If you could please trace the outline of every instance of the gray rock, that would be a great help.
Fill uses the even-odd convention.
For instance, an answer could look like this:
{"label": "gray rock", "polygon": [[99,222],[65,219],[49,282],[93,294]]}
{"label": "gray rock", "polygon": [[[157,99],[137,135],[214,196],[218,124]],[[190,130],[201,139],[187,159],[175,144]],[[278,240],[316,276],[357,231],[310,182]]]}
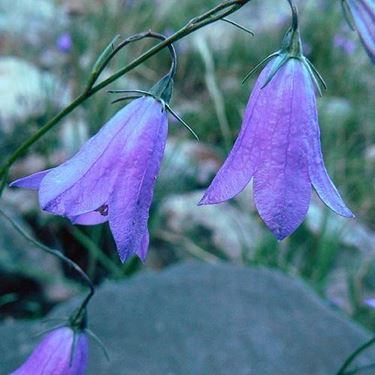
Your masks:
{"label": "gray rock", "polygon": [[198,187],[204,187],[208,186],[221,164],[221,162],[215,150],[211,147],[201,142],[197,142],[194,140],[184,140],[173,138],[168,140],[165,151],[157,186],[158,190],[166,196],[166,192],[175,192],[195,189]]}
{"label": "gray rock", "polygon": [[[235,261],[240,261],[245,257],[249,257],[259,242],[264,236],[264,231],[257,219],[246,211],[237,206],[227,202],[222,204],[202,206],[198,207],[197,204],[203,195],[204,191],[196,191],[188,194],[169,196],[162,204],[159,211],[160,217],[165,227],[165,235],[170,237],[174,234],[185,239],[189,238],[193,238],[197,241],[201,240],[204,242],[198,244],[203,250],[209,246],[209,250],[207,254],[217,253],[220,255]],[[186,250],[194,253],[194,248],[182,245]],[[181,243],[178,239],[175,243]]]}
{"label": "gray rock", "polygon": [[[362,328],[333,311],[300,281],[275,271],[260,268],[254,269],[222,264],[213,266],[201,263],[179,265],[160,273],[143,274],[118,284],[108,283],[100,288],[90,307],[89,315],[91,328],[102,338],[112,357],[108,363],[96,345],[91,346],[89,374],[164,375],[234,375],[248,374],[261,375],[333,375],[348,354],[370,337]],[[1,374],[5,374],[19,365],[30,352],[37,339],[30,337],[38,331],[35,324],[22,322],[7,322],[0,327],[0,352]],[[361,357],[362,364],[375,360],[375,350],[369,350]],[[54,316],[60,316],[71,309],[73,304],[68,304],[56,311]]]}
{"label": "gray rock", "polygon": [[61,107],[69,101],[70,94],[55,77],[48,73],[44,73],[30,63],[15,57],[2,57],[0,60],[0,100],[2,104],[0,110],[0,128],[4,133],[8,133],[13,130],[13,126],[18,122],[24,121],[28,118],[43,114],[50,105]]}
{"label": "gray rock", "polygon": [[56,7],[53,1],[47,0],[0,0],[0,33],[11,35],[15,38],[22,38],[33,45],[41,43],[45,35],[51,34],[51,30],[55,30],[60,27],[66,24],[66,18],[62,9]]}

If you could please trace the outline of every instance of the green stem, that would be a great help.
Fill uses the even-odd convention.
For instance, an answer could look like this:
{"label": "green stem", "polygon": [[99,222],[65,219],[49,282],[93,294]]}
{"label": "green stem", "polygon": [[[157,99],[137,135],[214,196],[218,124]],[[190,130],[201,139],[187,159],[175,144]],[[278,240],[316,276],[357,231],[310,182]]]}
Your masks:
{"label": "green stem", "polygon": [[30,235],[24,231],[24,229],[10,217],[0,208],[0,215],[4,217],[15,229],[19,233],[27,240],[45,252],[50,254],[58,258],[74,269],[78,273],[89,288],[89,292],[78,309],[78,313],[81,314],[85,309],[88,303],[96,291],[92,282],[85,272],[82,270],[80,266],[59,251],[55,249],[50,248],[36,240]]}
{"label": "green stem", "polygon": [[345,375],[348,368],[352,363],[356,357],[366,349],[371,346],[375,343],[375,336],[369,340],[355,350],[345,361],[341,367],[338,371],[336,375]]}
{"label": "green stem", "polygon": [[5,186],[4,180],[10,167],[26,150],[43,136],[47,132],[56,125],[59,121],[65,117],[81,104],[96,93],[110,84],[128,72],[132,70],[148,59],[153,56],[166,47],[199,29],[233,13],[251,0],[226,0],[202,15],[191,20],[183,27],[174,34],[169,37],[148,50],[123,68],[119,70],[109,77],[93,87],[87,90],[73,100],[73,102],[60,112],[22,144],[17,148],[5,162],[0,170],[0,178]]}
{"label": "green stem", "polygon": [[91,238],[82,231],[73,225],[71,228],[71,232],[74,237],[86,248],[93,258],[97,258],[103,267],[114,277],[119,279],[124,275],[120,267],[115,264],[100,248]]}
{"label": "green stem", "polygon": [[298,14],[297,7],[294,5],[292,0],[287,0],[291,8],[292,14],[292,27],[293,31],[299,30],[298,29]]}

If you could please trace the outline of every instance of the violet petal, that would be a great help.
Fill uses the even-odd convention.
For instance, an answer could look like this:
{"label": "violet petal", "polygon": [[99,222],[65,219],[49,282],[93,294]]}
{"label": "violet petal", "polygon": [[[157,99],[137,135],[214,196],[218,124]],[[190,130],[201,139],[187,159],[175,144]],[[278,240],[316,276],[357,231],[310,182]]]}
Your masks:
{"label": "violet petal", "polygon": [[331,180],[326,170],[321,149],[320,138],[320,132],[319,127],[316,101],[313,84],[306,68],[301,63],[301,68],[297,73],[300,77],[301,85],[306,88],[300,91],[304,96],[299,100],[304,103],[303,108],[305,112],[300,124],[302,132],[306,134],[305,141],[307,145],[309,174],[311,182],[314,188],[322,201],[331,209],[338,214],[347,217],[354,217],[353,213],[349,210]]}
{"label": "violet petal", "polygon": [[311,197],[311,184],[309,179],[307,161],[307,153],[303,134],[300,130],[300,122],[303,118],[303,105],[300,101],[299,93],[303,90],[302,82],[296,76],[296,71],[300,68],[301,62],[291,58],[277,73],[271,82],[263,89],[262,94],[264,101],[259,110],[263,113],[264,119],[262,126],[263,137],[257,139],[258,143],[261,143],[266,156],[254,176],[254,195],[256,206],[260,215],[275,236],[280,240],[292,233],[303,221],[308,209]]}
{"label": "violet petal", "polygon": [[[49,332],[37,346],[23,365],[9,375],[42,375],[46,374],[61,375],[83,375],[86,371],[88,356],[88,341],[87,336],[83,333],[74,332],[70,327],[63,327]],[[73,348],[73,342],[75,338],[75,343]]]}
{"label": "violet petal", "polygon": [[142,116],[138,117],[136,125],[137,131],[130,141],[134,146],[123,156],[121,171],[116,181],[116,187],[113,191],[108,202],[109,210],[109,224],[115,240],[120,257],[123,262],[131,255],[137,253],[141,255],[143,251],[145,233],[147,232],[147,223],[149,215],[149,210],[152,200],[154,186],[164,151],[168,129],[167,114],[160,102],[148,97],[148,105],[142,108]]}
{"label": "violet petal", "polygon": [[102,203],[107,201],[112,190],[117,177],[121,172],[118,167],[119,161],[119,153],[125,153],[134,146],[132,139],[137,131],[137,123],[151,99],[147,98],[140,98],[132,102],[117,113],[98,133],[85,143],[76,155],[47,174],[40,185],[39,196],[41,206],[45,210],[58,215],[67,216],[77,216],[97,209]]}
{"label": "violet petal", "polygon": [[269,73],[275,65],[281,61],[281,57],[277,57],[267,64],[260,75],[249,99],[244,116],[240,132],[232,149],[224,163],[220,169],[199,203],[199,205],[219,203],[230,199],[238,194],[244,189],[251,179],[263,155],[262,150],[262,132],[261,128],[265,126],[265,113],[263,109],[266,105],[267,101],[267,96],[265,96],[262,87],[268,78]]}
{"label": "violet petal", "polygon": [[355,24],[358,30],[359,35],[366,50],[373,63],[375,63],[375,1],[371,0],[347,0],[349,6],[352,13]]}
{"label": "violet petal", "polygon": [[73,224],[84,225],[95,225],[104,223],[108,221],[108,214],[106,215],[101,214],[100,212],[96,210],[97,211],[92,211],[87,213],[76,216],[70,217],[69,218]]}
{"label": "violet petal", "polygon": [[43,179],[52,169],[48,169],[46,170],[40,171],[26,177],[21,178],[14,181],[8,186],[12,187],[16,187],[27,188],[34,190],[38,190]]}
{"label": "violet petal", "polygon": [[137,256],[144,262],[146,258],[148,250],[149,244],[149,233],[147,229],[146,228],[146,233],[144,234],[142,239],[140,248],[137,250],[136,251]]}

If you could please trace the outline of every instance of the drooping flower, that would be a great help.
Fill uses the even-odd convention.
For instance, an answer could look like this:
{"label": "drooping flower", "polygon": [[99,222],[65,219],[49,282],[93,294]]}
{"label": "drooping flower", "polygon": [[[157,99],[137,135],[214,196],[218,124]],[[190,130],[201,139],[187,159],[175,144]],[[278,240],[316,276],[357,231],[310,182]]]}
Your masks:
{"label": "drooping flower", "polygon": [[358,32],[362,42],[369,56],[373,63],[375,63],[375,0],[343,0],[343,4],[345,5],[345,9],[349,9],[350,14],[353,21]]}
{"label": "drooping flower", "polygon": [[67,326],[63,326],[48,333],[38,345],[23,365],[9,375],[82,375],[86,373],[88,357],[88,339],[84,331],[77,331]]}
{"label": "drooping flower", "polygon": [[302,54],[301,45],[298,34],[289,32],[284,41],[284,49],[270,56],[271,60],[260,74],[247,105],[240,133],[229,155],[200,202],[201,205],[220,203],[237,195],[247,186],[253,177],[254,183],[254,199],[259,214],[279,241],[292,233],[302,222],[308,210],[313,186],[324,203],[341,216],[352,217],[352,213],[346,206],[328,175],[322,158],[314,84],[315,78],[312,71],[312,65]]}
{"label": "drooping flower", "polygon": [[122,109],[94,136],[83,145],[78,153],[58,167],[40,172],[13,182],[11,186],[39,189],[39,199],[42,209],[51,213],[67,217],[75,224],[92,225],[108,221],[115,240],[120,257],[123,262],[134,253],[144,260],[146,256],[149,242],[147,225],[154,186],[164,151],[168,129],[167,112],[163,102],[149,96],[136,99]]}

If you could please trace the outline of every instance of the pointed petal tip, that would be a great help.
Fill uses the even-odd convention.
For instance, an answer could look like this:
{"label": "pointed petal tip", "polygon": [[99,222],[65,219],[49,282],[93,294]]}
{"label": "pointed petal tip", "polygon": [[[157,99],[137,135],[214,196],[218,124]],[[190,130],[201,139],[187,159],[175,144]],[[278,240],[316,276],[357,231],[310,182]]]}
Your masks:
{"label": "pointed petal tip", "polygon": [[271,231],[274,236],[277,240],[279,242],[283,241],[283,240],[291,234],[290,232],[283,232],[281,228],[273,229],[270,228]]}
{"label": "pointed petal tip", "polygon": [[120,259],[121,263],[123,263],[123,264],[133,256],[136,255],[140,259],[143,264],[145,264],[147,256],[147,254],[143,255],[132,253],[124,254],[120,254],[122,253],[118,252]]}
{"label": "pointed petal tip", "polygon": [[207,192],[206,192],[201,199],[197,204],[197,206],[210,205],[218,204],[226,202],[229,199],[220,199],[213,197]]}
{"label": "pointed petal tip", "polygon": [[204,195],[201,199],[197,204],[197,206],[200,206],[209,204],[207,201],[207,197]]}
{"label": "pointed petal tip", "polygon": [[207,205],[212,204],[209,198],[209,195],[207,191],[206,191],[200,200],[197,204],[197,206]]}
{"label": "pointed petal tip", "polygon": [[121,263],[125,263],[133,254],[125,253],[121,253],[119,249],[118,248],[118,253]]}
{"label": "pointed petal tip", "polygon": [[346,209],[341,213],[339,214],[342,216],[350,219],[354,219],[356,217],[354,213],[348,208],[346,206]]}
{"label": "pointed petal tip", "polygon": [[139,254],[137,254],[138,258],[140,259],[143,264],[145,264],[147,256],[147,254],[143,255]]}

